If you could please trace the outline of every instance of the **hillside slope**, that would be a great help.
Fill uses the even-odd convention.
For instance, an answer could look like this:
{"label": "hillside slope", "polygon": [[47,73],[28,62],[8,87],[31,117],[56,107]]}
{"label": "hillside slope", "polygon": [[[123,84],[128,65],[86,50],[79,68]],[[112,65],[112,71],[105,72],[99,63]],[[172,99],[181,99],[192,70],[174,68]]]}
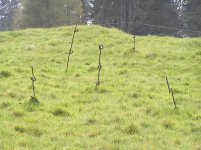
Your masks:
{"label": "hillside slope", "polygon": [[[74,52],[70,59],[69,69],[67,73],[65,71],[67,56],[74,28],[74,26],[51,29],[33,29],[11,32],[0,33],[0,149],[104,149],[126,149],[124,150],[133,149],[179,149],[183,150],[201,149],[201,38],[194,38],[180,39],[171,37],[143,36],[137,37],[137,51],[133,52],[133,37],[115,29],[109,29],[98,26],[78,26],[79,32],[76,34],[73,49]],[[101,86],[95,91],[95,84],[97,80],[98,67],[99,44],[103,44],[104,48],[102,56]],[[30,102],[30,96],[32,96],[31,69],[33,64],[37,81],[36,82],[36,95],[41,104],[35,104]],[[171,96],[168,92],[165,77],[169,77],[169,82],[175,93],[175,99],[178,107],[175,111]]]}

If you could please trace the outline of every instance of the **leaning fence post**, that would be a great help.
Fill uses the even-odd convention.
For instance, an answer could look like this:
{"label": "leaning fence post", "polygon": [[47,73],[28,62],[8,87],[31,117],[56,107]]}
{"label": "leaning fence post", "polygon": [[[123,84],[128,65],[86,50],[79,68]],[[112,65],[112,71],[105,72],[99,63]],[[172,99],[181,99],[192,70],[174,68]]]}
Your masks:
{"label": "leaning fence post", "polygon": [[168,79],[168,77],[166,77],[166,82],[168,87],[169,93],[170,94],[171,94],[173,102],[175,109],[177,108],[175,99],[174,95],[174,91],[173,90],[170,86]]}
{"label": "leaning fence post", "polygon": [[74,31],[71,44],[69,52],[67,53],[68,55],[67,63],[66,68],[66,72],[67,72],[70,60],[70,55],[74,54],[73,53],[72,49],[73,47],[74,40],[75,36],[75,33],[78,32],[77,26],[76,24]]}
{"label": "leaning fence post", "polygon": [[168,79],[166,76],[167,87],[168,86],[169,93],[171,93],[171,91]]}
{"label": "leaning fence post", "polygon": [[172,88],[170,89],[171,91],[173,102],[175,109],[177,108],[175,99],[174,94],[174,92]]}
{"label": "leaning fence post", "polygon": [[103,45],[99,45],[99,59],[98,72],[98,81],[96,83],[96,90],[100,84],[100,75],[102,67],[101,62],[102,49],[105,47]]}

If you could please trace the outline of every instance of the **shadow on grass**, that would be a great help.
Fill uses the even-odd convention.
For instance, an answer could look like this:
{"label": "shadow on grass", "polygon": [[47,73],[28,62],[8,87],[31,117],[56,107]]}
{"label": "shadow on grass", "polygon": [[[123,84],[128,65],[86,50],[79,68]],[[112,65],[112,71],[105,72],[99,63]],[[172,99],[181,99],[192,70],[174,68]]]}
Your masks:
{"label": "shadow on grass", "polygon": [[32,95],[29,101],[30,104],[39,105],[40,104],[39,100],[35,97],[32,97]]}
{"label": "shadow on grass", "polygon": [[26,111],[31,112],[35,111],[38,107],[36,106],[39,106],[40,102],[39,101],[36,97],[31,97],[27,103],[24,103],[24,108],[25,106]]}

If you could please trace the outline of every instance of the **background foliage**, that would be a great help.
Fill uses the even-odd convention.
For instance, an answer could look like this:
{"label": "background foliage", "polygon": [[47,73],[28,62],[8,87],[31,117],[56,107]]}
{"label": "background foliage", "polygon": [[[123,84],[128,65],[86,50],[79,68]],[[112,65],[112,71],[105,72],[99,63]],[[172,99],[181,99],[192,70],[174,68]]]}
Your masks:
{"label": "background foliage", "polygon": [[[67,25],[72,24],[79,24],[83,23],[92,22],[98,24],[102,24],[107,26],[111,26],[119,28],[126,32],[133,33],[134,20],[135,16],[138,22],[163,26],[167,26],[177,28],[182,28],[190,30],[201,30],[201,24],[200,20],[201,16],[201,4],[199,0],[129,0],[60,0],[55,1],[53,0],[20,0],[8,0],[10,1],[0,0],[0,30],[10,30],[16,28],[41,27],[51,27]],[[174,36],[179,34],[175,30],[163,29],[140,25],[135,28],[137,28],[137,34],[142,35],[152,34],[159,35],[172,35]],[[195,34],[186,32],[188,33],[184,33],[193,36],[198,36]],[[6,9],[3,7],[8,3]]]}

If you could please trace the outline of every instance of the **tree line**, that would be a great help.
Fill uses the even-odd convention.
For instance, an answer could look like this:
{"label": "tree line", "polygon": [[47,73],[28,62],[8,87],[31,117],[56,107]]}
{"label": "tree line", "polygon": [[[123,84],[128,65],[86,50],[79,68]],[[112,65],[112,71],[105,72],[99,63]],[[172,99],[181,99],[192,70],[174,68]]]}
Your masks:
{"label": "tree line", "polygon": [[[0,0],[0,30],[9,30],[21,28],[46,27],[51,27],[67,25],[74,24],[79,24],[83,23],[92,22],[96,24],[102,24],[110,26],[119,28],[126,32],[133,33],[134,31],[134,21],[140,22],[146,24],[151,24],[161,26],[165,26],[177,28],[182,28],[190,30],[201,30],[201,0],[56,0],[58,1],[52,0]],[[143,35],[151,34],[160,35],[170,35],[185,34],[183,33],[175,32],[174,30],[157,28],[152,26],[148,26],[141,24],[136,24],[136,34]]]}

